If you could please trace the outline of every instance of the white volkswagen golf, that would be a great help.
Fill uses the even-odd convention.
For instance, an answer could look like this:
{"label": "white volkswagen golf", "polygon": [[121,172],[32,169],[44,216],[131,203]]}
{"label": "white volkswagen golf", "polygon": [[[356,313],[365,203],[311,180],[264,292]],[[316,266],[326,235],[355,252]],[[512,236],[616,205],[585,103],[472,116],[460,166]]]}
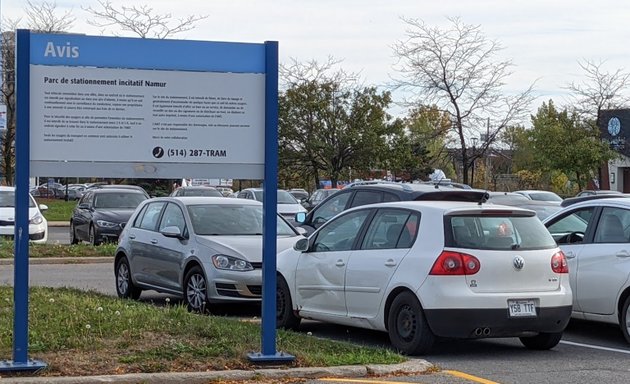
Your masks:
{"label": "white volkswagen golf", "polygon": [[301,318],[310,319],[388,332],[392,345],[402,353],[415,355],[427,353],[437,337],[474,339],[481,338],[517,337],[529,349],[549,349],[558,344],[571,315],[572,299],[566,258],[533,211],[491,204],[437,201],[406,201],[363,206],[345,211],[329,221],[308,238],[298,240],[293,248],[278,254],[277,325],[281,328],[298,329]]}

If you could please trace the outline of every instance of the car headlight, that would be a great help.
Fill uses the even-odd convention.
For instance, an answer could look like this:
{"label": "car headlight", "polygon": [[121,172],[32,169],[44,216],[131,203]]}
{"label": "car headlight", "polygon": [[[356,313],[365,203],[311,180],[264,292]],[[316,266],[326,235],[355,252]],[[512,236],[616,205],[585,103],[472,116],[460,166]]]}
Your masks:
{"label": "car headlight", "polygon": [[42,223],[43,221],[43,217],[40,215],[38,214],[29,220],[29,224],[33,224],[37,225]]}
{"label": "car headlight", "polygon": [[212,261],[216,269],[220,269],[238,271],[249,271],[254,269],[252,265],[248,262],[244,260],[235,257],[224,255],[219,254],[219,255],[212,255]]}
{"label": "car headlight", "polygon": [[119,223],[115,223],[103,220],[97,220],[96,222],[99,227],[110,228],[117,227]]}

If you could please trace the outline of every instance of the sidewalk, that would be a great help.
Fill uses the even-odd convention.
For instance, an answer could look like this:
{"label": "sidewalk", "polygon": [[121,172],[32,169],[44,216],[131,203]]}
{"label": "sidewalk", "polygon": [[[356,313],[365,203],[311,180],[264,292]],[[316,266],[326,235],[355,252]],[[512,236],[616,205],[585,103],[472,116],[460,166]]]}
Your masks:
{"label": "sidewalk", "polygon": [[363,365],[328,367],[298,368],[276,368],[247,370],[216,371],[204,372],[178,372],[92,376],[70,377],[24,377],[16,378],[0,377],[0,383],[5,384],[47,383],[56,384],[123,383],[128,384],[144,383],[142,384],[206,384],[214,381],[223,380],[240,381],[249,380],[264,383],[264,380],[281,379],[311,379],[315,380],[319,378],[364,378],[368,377],[373,381],[375,377],[393,375],[398,377],[402,375],[419,375],[433,369],[433,365],[422,359],[411,359],[405,363],[389,365]]}

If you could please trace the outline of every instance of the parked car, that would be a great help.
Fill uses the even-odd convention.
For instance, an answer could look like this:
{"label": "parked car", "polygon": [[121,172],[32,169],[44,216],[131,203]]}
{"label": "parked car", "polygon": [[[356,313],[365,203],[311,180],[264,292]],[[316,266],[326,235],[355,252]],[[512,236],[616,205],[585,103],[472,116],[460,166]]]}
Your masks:
{"label": "parked car", "polygon": [[[261,300],[262,282],[262,246],[263,214],[262,203],[254,200],[238,199],[229,199],[222,197],[165,197],[147,200],[140,205],[123,231],[115,255],[115,271],[117,293],[119,297],[137,299],[143,290],[154,290],[182,296],[191,311],[206,312],[210,303],[227,302],[257,302]],[[302,235],[279,216],[277,222],[277,251],[291,247]]]}
{"label": "parked car", "polygon": [[539,218],[541,220],[562,209],[562,207],[556,202],[551,201],[533,200],[521,194],[514,192],[489,192],[489,196],[488,203],[507,205],[534,210]]}
{"label": "parked car", "polygon": [[98,187],[87,190],[74,208],[70,222],[70,244],[76,244],[82,241],[87,241],[94,245],[98,245],[105,241],[117,241],[122,230],[129,218],[140,203],[149,198],[144,190],[133,188],[115,188],[111,187],[103,188]]}
{"label": "parked car", "polygon": [[572,299],[565,257],[533,211],[499,205],[445,201],[402,201],[366,205],[349,209],[328,221],[308,238],[299,240],[293,248],[278,254],[277,323],[279,327],[296,329],[303,318],[365,328],[387,332],[394,349],[412,355],[427,353],[437,337],[472,339],[503,337],[518,337],[528,349],[549,349],[557,345],[570,318]]}
{"label": "parked car", "polygon": [[[287,190],[277,189],[277,212],[293,225],[295,222],[295,214],[301,212],[306,212],[306,210]],[[247,188],[238,192],[237,197],[246,199],[255,200],[261,202],[263,201],[263,188]]]}
{"label": "parked car", "polygon": [[596,321],[618,325],[628,343],[630,343],[630,198],[618,198],[594,199],[574,203],[542,221],[568,258],[570,284],[573,290],[573,318]]}
{"label": "parked car", "polygon": [[169,195],[172,196],[207,196],[222,197],[224,196],[221,191],[213,187],[203,186],[188,186],[184,187],[179,187]]}
{"label": "parked car", "polygon": [[532,200],[539,201],[554,202],[559,205],[564,199],[555,193],[550,191],[538,190],[519,190],[514,192],[522,195]]}
{"label": "parked car", "polygon": [[338,191],[327,198],[306,214],[302,213],[298,214],[295,219],[296,225],[304,228],[309,234],[337,214],[349,208],[369,204],[382,202],[416,200],[435,200],[470,201],[481,202],[486,200],[488,195],[485,191],[475,190],[467,190],[449,187],[443,187],[425,184],[418,184],[382,182],[372,182],[370,183],[355,183]]}
{"label": "parked car", "polygon": [[319,203],[338,191],[340,189],[316,189],[312,194],[306,201],[301,204],[309,211],[319,204]]}
{"label": "parked car", "polygon": [[308,200],[309,196],[309,192],[304,189],[296,188],[292,189],[289,189],[288,192],[294,196],[298,202],[302,203],[307,200]]}
{"label": "parked car", "polygon": [[[15,188],[8,186],[0,186],[0,236],[4,238],[13,239],[15,232],[15,211],[16,203]],[[47,242],[48,232],[48,225],[46,220],[42,213],[48,209],[47,205],[41,204],[38,205],[33,197],[29,193],[29,207],[28,211],[29,227],[29,241],[33,243],[43,244]]]}

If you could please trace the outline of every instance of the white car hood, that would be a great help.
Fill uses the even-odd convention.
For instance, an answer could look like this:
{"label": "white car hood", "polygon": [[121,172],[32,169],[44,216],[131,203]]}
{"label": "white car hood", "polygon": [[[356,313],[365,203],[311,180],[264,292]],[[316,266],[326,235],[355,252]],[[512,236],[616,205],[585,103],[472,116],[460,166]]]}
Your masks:
{"label": "white car hood", "polygon": [[[210,248],[214,254],[223,254],[242,258],[250,262],[262,262],[262,236],[257,235],[241,236],[204,236],[196,235],[198,244]],[[304,236],[299,235],[293,236],[283,236],[277,238],[277,252],[280,252],[293,246],[297,240]]]}
{"label": "white car hood", "polygon": [[[13,207],[0,207],[0,220],[9,221],[15,221],[15,208]],[[37,207],[29,207],[29,212],[28,214],[29,220],[33,218],[38,212],[38,211]]]}

